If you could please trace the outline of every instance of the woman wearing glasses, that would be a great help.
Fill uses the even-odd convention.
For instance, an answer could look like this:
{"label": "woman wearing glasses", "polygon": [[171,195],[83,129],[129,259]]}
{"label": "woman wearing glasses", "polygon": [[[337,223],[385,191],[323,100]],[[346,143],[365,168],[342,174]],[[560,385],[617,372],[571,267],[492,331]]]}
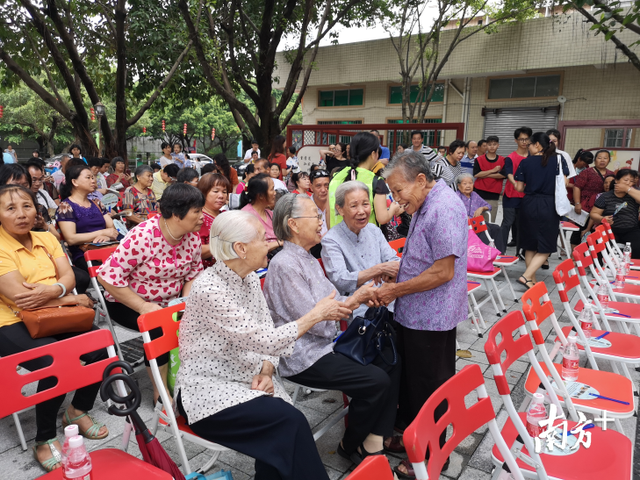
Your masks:
{"label": "woman wearing glasses", "polygon": [[[333,349],[338,325],[333,322],[324,322],[316,325],[296,341],[292,356],[280,358],[279,373],[297,383],[313,388],[339,390],[351,397],[348,427],[337,449],[339,455],[358,464],[368,455],[381,454],[383,449],[383,436],[391,435],[395,419],[400,377],[400,363],[389,367],[379,357],[370,364],[364,366],[343,355],[333,353]],[[325,276],[319,262],[310,254],[310,249],[319,242],[322,228],[322,216],[318,214],[316,204],[305,195],[288,194],[281,198],[275,207],[273,224],[276,235],[284,242],[282,254],[275,256],[270,264],[264,286],[264,292],[275,326],[279,327],[295,321],[312,310],[317,303],[337,290]],[[336,295],[335,299],[341,302],[352,311],[364,303],[371,303],[377,289],[370,285],[363,285],[347,297]],[[386,352],[387,359],[392,354]]]}

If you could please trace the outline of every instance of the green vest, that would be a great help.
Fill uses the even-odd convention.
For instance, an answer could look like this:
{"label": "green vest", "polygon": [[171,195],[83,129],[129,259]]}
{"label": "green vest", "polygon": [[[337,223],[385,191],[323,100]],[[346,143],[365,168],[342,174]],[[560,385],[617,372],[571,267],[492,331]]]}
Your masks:
{"label": "green vest", "polygon": [[[335,196],[337,188],[343,183],[350,174],[351,170],[351,167],[346,167],[335,174],[329,185],[329,193],[328,191],[329,201],[330,225],[332,227],[343,221],[342,216],[338,215],[335,209]],[[377,177],[374,173],[366,169],[358,167],[356,168],[357,174],[356,180],[363,182],[368,187],[371,206],[371,212],[369,222],[377,225],[373,202],[374,196],[374,190],[373,186],[374,182]]]}

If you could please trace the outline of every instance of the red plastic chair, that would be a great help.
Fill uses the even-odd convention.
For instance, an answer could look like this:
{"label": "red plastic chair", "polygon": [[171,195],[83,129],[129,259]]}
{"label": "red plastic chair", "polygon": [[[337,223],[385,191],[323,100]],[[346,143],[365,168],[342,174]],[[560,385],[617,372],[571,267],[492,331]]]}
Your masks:
{"label": "red plastic chair", "polygon": [[383,455],[368,456],[345,480],[394,480],[394,476],[389,464],[388,459]]}
{"label": "red plastic chair", "polygon": [[[149,362],[153,377],[156,385],[164,385],[156,359],[160,356],[169,352],[179,346],[178,333],[180,321],[174,321],[173,314],[185,310],[185,303],[176,305],[142,315],[138,319],[138,326],[143,336],[145,353]],[[154,433],[159,423],[168,428],[174,438],[185,474],[192,472],[183,443],[184,439],[213,451],[211,459],[202,467],[202,471],[207,471],[215,462],[221,452],[229,449],[200,437],[194,433],[181,415],[175,415],[172,408],[163,408],[162,405],[172,405],[172,401],[169,397],[165,388],[158,388],[162,401],[155,413],[152,428]],[[149,332],[157,328],[162,329],[162,335],[152,341]]]}
{"label": "red plastic chair", "polygon": [[406,237],[405,237],[390,241],[389,244],[397,253],[398,257],[402,257],[403,253],[402,254],[405,245],[406,243]]}
{"label": "red plastic chair", "polygon": [[[544,446],[540,454],[536,454],[533,442],[525,427],[526,415],[524,411],[518,412],[511,398],[511,390],[507,378],[508,371],[515,361],[526,355],[534,370],[542,381],[541,385],[548,394],[551,401],[558,409],[558,414],[563,415],[559,400],[535,355],[530,337],[525,327],[525,321],[521,311],[513,311],[497,322],[490,331],[484,348],[492,369],[494,380],[506,410],[509,416],[501,432],[507,444],[511,446],[516,442],[523,442],[517,462],[520,469],[527,472],[527,479],[537,474],[539,478],[562,478],[589,479],[630,478],[632,447],[631,441],[624,435],[611,429],[603,430],[598,426],[590,430],[592,442],[590,448],[579,447],[575,453],[564,456],[555,451],[551,455]],[[492,457],[495,464],[500,465],[504,458],[498,448],[494,447],[492,451]],[[569,430],[576,427],[576,421],[567,420]]]}
{"label": "red plastic chair", "polygon": [[[456,447],[467,437],[486,423],[496,444],[506,461],[515,479],[522,480],[523,477],[499,430],[491,401],[486,390],[481,369],[476,363],[465,367],[445,383],[429,397],[414,420],[405,430],[403,437],[407,455],[412,464],[418,480],[437,479],[447,459]],[[438,439],[450,423],[453,427],[453,434],[441,449]],[[448,409],[438,421],[434,421],[435,409],[446,400]],[[478,398],[468,408],[465,404],[465,397],[475,390]],[[430,453],[428,465],[424,465],[427,449]]]}
{"label": "red plastic chair", "polygon": [[[615,254],[622,259],[623,253],[620,249],[615,239],[615,236],[612,230],[611,226],[607,220],[603,218],[602,221],[602,226],[604,226],[608,239],[608,247],[611,254]],[[640,270],[640,260],[632,259],[631,262],[631,270]]]}
{"label": "red plastic chair", "polygon": [[[96,330],[64,340],[9,356],[0,358],[0,369],[3,373],[3,400],[0,404],[0,418],[8,415],[94,383],[101,382],[105,368],[119,359],[115,353],[113,340],[108,330]],[[117,449],[104,449],[91,452],[93,466],[92,479],[97,480],[119,478],[137,478],[167,480],[173,478],[169,474]],[[58,383],[49,389],[26,396],[22,394],[22,387],[49,377],[55,377]],[[20,364],[46,356],[52,357],[52,363],[47,367],[24,374],[17,373],[17,368]],[[103,348],[107,349],[110,357],[91,364],[81,365],[80,356]],[[40,477],[48,479],[62,479],[62,468]]]}

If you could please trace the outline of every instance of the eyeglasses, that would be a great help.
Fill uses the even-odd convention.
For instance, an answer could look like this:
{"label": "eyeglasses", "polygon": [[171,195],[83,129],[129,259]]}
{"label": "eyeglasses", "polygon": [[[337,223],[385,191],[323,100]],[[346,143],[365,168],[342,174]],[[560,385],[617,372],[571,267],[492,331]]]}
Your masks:
{"label": "eyeglasses", "polygon": [[324,177],[328,178],[330,177],[329,173],[325,170],[316,170],[312,172],[311,171],[310,178],[311,182],[317,178],[324,178]]}
{"label": "eyeglasses", "polygon": [[32,175],[32,183],[43,183],[43,177],[38,177],[40,178],[34,177]]}
{"label": "eyeglasses", "polygon": [[530,141],[530,139],[528,138],[518,138],[517,141],[521,143],[529,143]]}
{"label": "eyeglasses", "polygon": [[318,221],[322,220],[323,216],[322,214],[319,214],[315,216],[308,216],[290,217],[294,219],[304,218],[308,218],[317,219]]}

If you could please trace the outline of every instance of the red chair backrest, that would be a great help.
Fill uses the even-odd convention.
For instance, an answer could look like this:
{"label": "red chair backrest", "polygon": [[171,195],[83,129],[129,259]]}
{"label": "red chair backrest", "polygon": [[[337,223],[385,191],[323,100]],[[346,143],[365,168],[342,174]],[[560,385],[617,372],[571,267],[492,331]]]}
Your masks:
{"label": "red chair backrest", "polygon": [[[409,460],[413,463],[424,462],[427,448],[430,452],[430,458],[427,466],[429,478],[438,478],[444,464],[451,453],[463,440],[477,429],[496,417],[489,397],[481,398],[473,405],[467,408],[465,404],[465,396],[480,386],[484,387],[484,379],[481,369],[476,363],[465,367],[436,390],[425,403],[414,420],[405,430],[403,438]],[[439,443],[439,437],[450,423],[453,427],[453,434],[441,449]],[[447,410],[437,422],[433,419],[435,411],[446,399],[447,405]]]}
{"label": "red chair backrest", "polygon": [[468,220],[470,226],[476,234],[482,233],[488,229],[485,219],[483,216],[477,216],[479,217],[475,217]]}
{"label": "red chair backrest", "polygon": [[[528,321],[534,321],[539,326],[548,318],[555,313],[552,302],[549,299],[545,300],[543,296],[548,295],[547,287],[543,282],[539,282],[522,295],[522,307],[525,317]],[[545,344],[540,329],[532,330],[533,339],[539,345]]]}
{"label": "red chair backrest", "polygon": [[606,247],[601,232],[597,231],[587,236],[587,243],[589,247],[590,251],[592,255],[597,254],[603,251]]}
{"label": "red chair backrest", "polygon": [[[500,395],[510,395],[510,389],[505,375],[510,367],[514,362],[533,349],[533,345],[528,334],[522,335],[521,333],[516,340],[512,334],[526,325],[521,311],[517,310],[511,312],[497,322],[491,329],[484,347],[487,358],[492,365],[500,365],[502,371],[502,375],[497,375],[494,371],[494,379]],[[507,356],[502,360],[503,353]]]}
{"label": "red chair backrest", "polygon": [[173,313],[181,311],[185,309],[185,303],[181,303],[176,305],[142,315],[138,319],[139,332],[146,332],[158,328],[162,328],[162,335],[159,337],[144,344],[144,349],[148,360],[154,359],[178,347],[178,332],[180,321],[173,321]]}
{"label": "red chair backrest", "polygon": [[383,455],[367,456],[362,462],[345,480],[393,480],[394,476],[389,464],[387,457]]}
{"label": "red chair backrest", "polygon": [[[102,248],[93,250],[89,250],[84,253],[84,257],[87,262],[99,262],[103,265],[108,258],[118,247],[109,247],[107,248]],[[89,273],[92,278],[98,276],[98,270],[102,265],[94,265],[88,268]]]}
{"label": "red chair backrest", "polygon": [[558,292],[562,302],[569,303],[568,293],[575,287],[579,286],[580,282],[579,277],[576,272],[574,263],[569,258],[557,266],[553,273],[554,280],[558,287]]}
{"label": "red chair backrest", "polygon": [[612,230],[610,223],[604,218],[602,220],[602,226],[604,227],[608,237],[612,242],[615,242],[615,237]]}
{"label": "red chair backrest", "polygon": [[390,241],[389,244],[397,253],[398,257],[402,257],[402,250],[404,247],[406,243],[406,237]]}
{"label": "red chair backrest", "polygon": [[574,260],[575,265],[578,269],[578,271],[581,276],[587,276],[586,268],[593,265],[593,259],[589,250],[589,246],[585,241],[574,248],[572,253]]}
{"label": "red chair backrest", "polygon": [[[0,370],[2,374],[2,400],[0,404],[0,418],[83,387],[102,381],[103,372],[107,366],[119,359],[114,353],[112,357],[82,366],[80,359],[82,355],[114,345],[113,339],[109,330],[95,330],[61,341],[8,356],[0,358]],[[57,378],[57,384],[52,388],[26,396],[22,394],[22,388],[27,385],[49,377]],[[52,361],[49,366],[24,374],[17,373],[17,365],[43,357],[51,357]]]}
{"label": "red chair backrest", "polygon": [[147,219],[151,219],[160,214],[160,213],[156,211],[152,211],[148,213],[147,218]]}

